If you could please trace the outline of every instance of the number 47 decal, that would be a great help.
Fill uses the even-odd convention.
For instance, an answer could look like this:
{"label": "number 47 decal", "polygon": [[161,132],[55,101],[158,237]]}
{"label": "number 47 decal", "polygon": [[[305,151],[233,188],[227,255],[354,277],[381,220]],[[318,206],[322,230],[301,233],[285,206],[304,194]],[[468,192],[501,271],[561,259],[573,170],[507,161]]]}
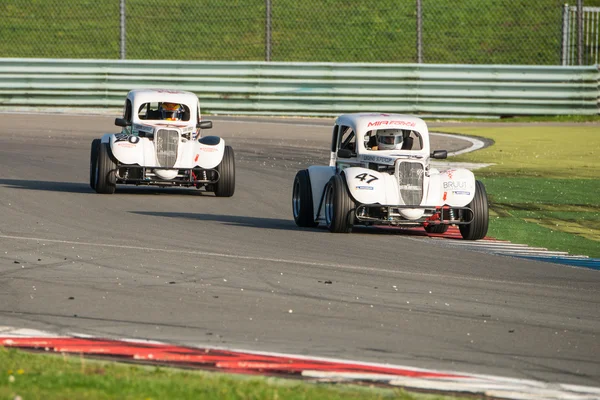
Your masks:
{"label": "number 47 decal", "polygon": [[362,173],[355,176],[355,179],[359,179],[363,183],[366,179],[366,183],[370,183],[376,180],[378,180],[378,178],[370,174],[364,173]]}

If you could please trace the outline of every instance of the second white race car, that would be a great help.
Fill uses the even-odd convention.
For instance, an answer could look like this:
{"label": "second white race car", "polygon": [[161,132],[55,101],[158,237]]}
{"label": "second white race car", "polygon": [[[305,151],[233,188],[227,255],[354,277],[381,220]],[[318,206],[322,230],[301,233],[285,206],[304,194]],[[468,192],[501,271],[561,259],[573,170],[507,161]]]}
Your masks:
{"label": "second white race car", "polygon": [[180,186],[193,187],[214,193],[217,197],[231,197],[235,190],[235,163],[233,150],[221,137],[201,135],[203,130],[212,128],[212,121],[201,121],[200,107],[197,96],[189,91],[153,90],[132,90],[127,94],[122,117],[115,120],[115,124],[123,129],[119,133],[105,134],[91,143],[90,162],[90,185],[97,193],[110,194],[115,192],[117,185],[152,185],[166,187]]}

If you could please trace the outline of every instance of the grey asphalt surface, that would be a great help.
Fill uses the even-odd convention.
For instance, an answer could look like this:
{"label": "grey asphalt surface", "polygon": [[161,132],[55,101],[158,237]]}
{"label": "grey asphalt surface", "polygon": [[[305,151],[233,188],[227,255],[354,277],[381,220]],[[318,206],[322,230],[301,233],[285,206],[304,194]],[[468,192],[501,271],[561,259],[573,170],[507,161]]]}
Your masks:
{"label": "grey asphalt surface", "polygon": [[[103,336],[159,340],[174,343],[316,356],[596,386],[600,386],[600,273],[593,270],[463,251],[397,230],[363,229],[348,235],[334,235],[323,229],[297,229],[291,214],[291,189],[295,172],[310,165],[327,163],[332,121],[214,118],[213,134],[221,136],[236,150],[237,187],[233,198],[216,198],[195,190],[119,187],[114,195],[97,195],[87,185],[90,141],[106,132],[116,132],[113,116],[0,115],[0,123],[0,325]],[[434,147],[458,151],[466,142],[434,137]]]}

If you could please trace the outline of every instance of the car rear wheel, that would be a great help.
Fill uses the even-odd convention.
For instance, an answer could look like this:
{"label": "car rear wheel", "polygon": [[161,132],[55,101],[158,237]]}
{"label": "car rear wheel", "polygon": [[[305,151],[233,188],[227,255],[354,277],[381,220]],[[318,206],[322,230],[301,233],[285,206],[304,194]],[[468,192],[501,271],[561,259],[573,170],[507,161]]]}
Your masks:
{"label": "car rear wheel", "polygon": [[464,240],[478,240],[484,238],[487,233],[489,219],[488,202],[486,190],[482,182],[476,180],[475,195],[468,207],[472,210],[472,223],[465,225],[459,225],[460,232]]}
{"label": "car rear wheel", "polygon": [[445,233],[448,229],[449,225],[443,224],[439,224],[441,225],[428,225],[424,227],[425,231],[428,233],[437,234],[441,234]]}
{"label": "car rear wheel", "polygon": [[116,180],[115,171],[117,166],[111,157],[109,145],[108,143],[100,143],[98,150],[98,154],[96,170],[95,189],[97,193],[106,194],[114,194],[116,187]]}
{"label": "car rear wheel", "polygon": [[354,211],[355,205],[349,194],[344,177],[340,175],[334,175],[325,187],[325,197],[324,201],[326,225],[331,232],[338,233],[346,233],[351,232],[354,221]]}
{"label": "car rear wheel", "polygon": [[101,141],[100,139],[94,139],[91,144],[90,157],[90,178],[89,176],[90,187],[95,190],[96,184],[96,173],[98,158],[98,154]]}
{"label": "car rear wheel", "polygon": [[235,188],[235,163],[233,150],[231,146],[225,146],[224,154],[220,164],[216,168],[219,173],[219,179],[215,185],[215,189],[214,192],[216,197],[230,197],[234,194]]}
{"label": "car rear wheel", "polygon": [[314,220],[314,210],[313,205],[312,192],[308,170],[300,170],[296,175],[293,186],[292,201],[293,214],[296,225],[300,227],[314,227],[319,224]]}

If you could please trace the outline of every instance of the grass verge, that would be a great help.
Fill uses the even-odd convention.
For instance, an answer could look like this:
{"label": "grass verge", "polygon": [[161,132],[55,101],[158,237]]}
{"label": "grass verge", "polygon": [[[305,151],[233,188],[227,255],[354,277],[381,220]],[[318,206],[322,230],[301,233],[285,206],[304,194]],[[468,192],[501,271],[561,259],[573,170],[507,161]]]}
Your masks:
{"label": "grass verge", "polygon": [[494,145],[476,152],[454,157],[451,161],[495,163],[491,166],[475,171],[476,177],[486,185],[491,209],[490,227],[488,235],[500,239],[593,257],[600,257],[600,208],[598,197],[600,190],[600,138],[597,125],[577,125],[553,126],[535,125],[519,126],[498,124],[493,126],[453,127],[449,126],[437,127],[437,131],[483,137],[495,141]]}
{"label": "grass verge", "polygon": [[325,385],[293,380],[242,375],[233,375],[193,370],[184,370],[163,367],[130,365],[75,357],[33,353],[0,347],[0,399],[84,399],[88,400],[103,399],[142,399],[146,400],[159,399],[217,399],[222,400],[245,399],[303,399],[326,399],[330,400],[345,399],[447,400],[460,398],[437,395],[412,394],[400,389],[387,389],[350,385]]}

